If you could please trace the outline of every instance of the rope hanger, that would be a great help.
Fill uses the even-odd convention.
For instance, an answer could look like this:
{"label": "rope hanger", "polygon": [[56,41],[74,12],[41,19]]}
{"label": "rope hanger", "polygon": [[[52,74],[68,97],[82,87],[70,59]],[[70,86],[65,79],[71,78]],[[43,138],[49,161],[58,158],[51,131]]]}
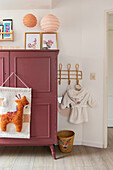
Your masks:
{"label": "rope hanger", "polygon": [[21,80],[23,79],[19,78],[19,76],[14,72],[13,71],[10,75],[3,83],[0,87],[4,87],[2,86],[13,76],[11,75],[15,75],[15,77],[17,77],[20,81],[20,83],[21,81],[23,85],[27,87],[25,88],[30,88]]}

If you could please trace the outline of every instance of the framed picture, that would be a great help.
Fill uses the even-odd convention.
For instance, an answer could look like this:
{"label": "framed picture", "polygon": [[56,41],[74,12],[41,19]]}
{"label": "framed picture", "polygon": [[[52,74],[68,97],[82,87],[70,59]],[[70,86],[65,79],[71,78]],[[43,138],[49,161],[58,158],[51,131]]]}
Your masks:
{"label": "framed picture", "polygon": [[36,50],[40,49],[40,32],[26,32],[25,35],[25,49],[38,49]]}
{"label": "framed picture", "polygon": [[3,21],[0,21],[0,25],[3,25]]}
{"label": "framed picture", "polygon": [[[4,21],[3,19],[4,27],[4,32],[8,32],[6,33],[11,32],[12,28],[12,21],[7,19],[5,19]],[[4,34],[4,39],[11,39],[11,34]]]}
{"label": "framed picture", "polygon": [[42,35],[41,38],[42,42],[41,40],[41,48],[44,49],[57,49],[57,33],[49,32],[45,32],[40,35]]}
{"label": "framed picture", "polygon": [[[3,25],[0,25],[0,33],[3,32]],[[3,34],[0,34],[0,39],[3,39]]]}
{"label": "framed picture", "polygon": [[13,30],[13,19],[3,19],[3,24],[5,22],[9,22],[10,20],[11,24],[11,30]]}

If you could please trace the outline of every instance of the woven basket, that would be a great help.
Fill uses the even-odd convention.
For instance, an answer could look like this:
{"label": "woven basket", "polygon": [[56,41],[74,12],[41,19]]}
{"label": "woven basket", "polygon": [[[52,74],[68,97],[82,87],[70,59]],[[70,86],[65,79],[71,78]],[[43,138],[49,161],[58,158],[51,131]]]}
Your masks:
{"label": "woven basket", "polygon": [[62,152],[67,153],[72,151],[74,137],[75,133],[73,131],[67,130],[62,130],[64,131],[59,131],[57,134],[58,144],[61,151]]}

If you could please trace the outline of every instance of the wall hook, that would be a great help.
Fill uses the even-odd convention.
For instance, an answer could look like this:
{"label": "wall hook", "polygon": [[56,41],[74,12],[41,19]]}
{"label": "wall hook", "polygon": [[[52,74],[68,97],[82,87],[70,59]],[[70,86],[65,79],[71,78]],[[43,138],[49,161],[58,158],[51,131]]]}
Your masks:
{"label": "wall hook", "polygon": [[68,74],[68,84],[69,86],[71,82],[70,77],[70,72],[71,64],[67,64]]}
{"label": "wall hook", "polygon": [[79,80],[78,75],[79,77],[78,73],[79,69],[79,64],[77,64],[75,65],[76,73],[76,81],[77,83],[75,84],[79,85]]}
{"label": "wall hook", "polygon": [[61,83],[61,74],[62,68],[62,64],[59,64],[59,86]]}

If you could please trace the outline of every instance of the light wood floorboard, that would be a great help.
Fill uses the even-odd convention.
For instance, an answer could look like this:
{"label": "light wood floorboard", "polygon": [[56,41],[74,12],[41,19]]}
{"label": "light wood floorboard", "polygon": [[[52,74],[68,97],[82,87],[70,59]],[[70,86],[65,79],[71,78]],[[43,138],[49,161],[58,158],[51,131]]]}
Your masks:
{"label": "light wood floorboard", "polygon": [[109,140],[109,144],[107,149],[102,149],[90,147],[82,146],[74,146],[72,152],[67,154],[68,153],[65,154],[60,152],[58,147],[56,145],[55,150],[57,159],[55,161],[53,158],[50,151],[49,147],[45,146],[35,147],[37,146],[25,147],[0,147],[0,170],[113,170],[113,128],[108,128],[109,133],[109,137],[108,135]]}

